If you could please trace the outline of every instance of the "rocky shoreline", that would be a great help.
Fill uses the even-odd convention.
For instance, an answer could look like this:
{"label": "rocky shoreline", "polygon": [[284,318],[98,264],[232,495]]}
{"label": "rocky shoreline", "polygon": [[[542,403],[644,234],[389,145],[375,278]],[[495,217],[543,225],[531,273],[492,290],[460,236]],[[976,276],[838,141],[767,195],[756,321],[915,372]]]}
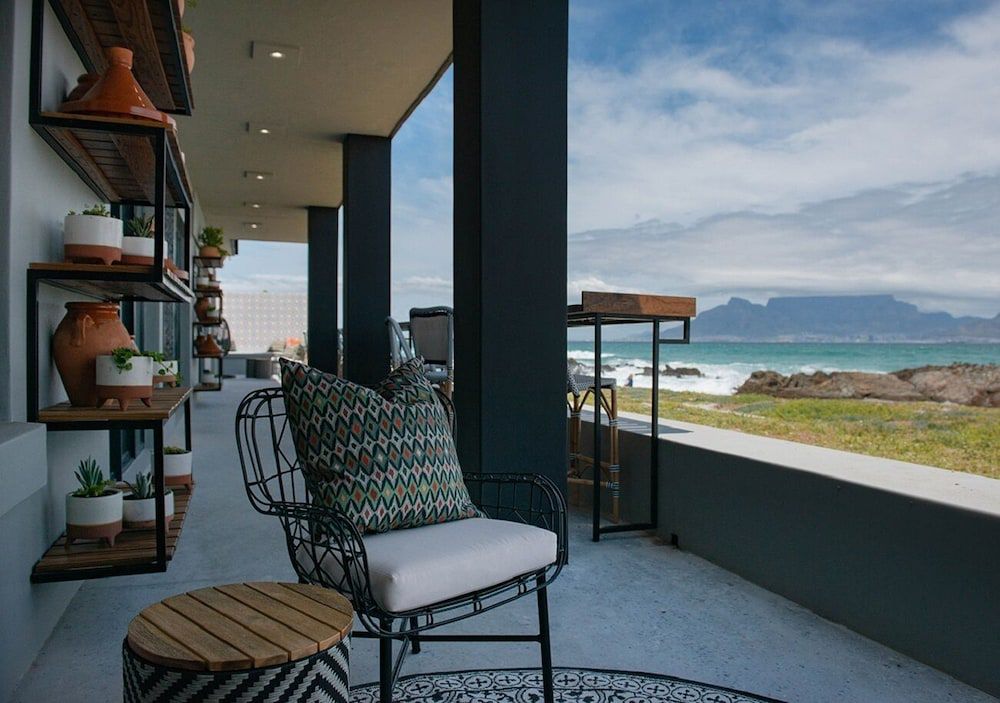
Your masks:
{"label": "rocky shoreline", "polygon": [[894,401],[924,401],[947,402],[971,406],[1000,408],[1000,365],[958,363],[947,366],[925,366],[885,373],[843,372],[784,375],[774,371],[756,371],[736,390],[736,394],[762,394],[785,398],[872,399]]}

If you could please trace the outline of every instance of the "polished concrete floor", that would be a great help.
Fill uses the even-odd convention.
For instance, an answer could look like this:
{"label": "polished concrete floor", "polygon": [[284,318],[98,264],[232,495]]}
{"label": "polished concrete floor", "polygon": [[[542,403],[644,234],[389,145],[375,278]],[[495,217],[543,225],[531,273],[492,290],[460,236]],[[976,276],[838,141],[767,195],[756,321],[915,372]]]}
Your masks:
{"label": "polished concrete floor", "polygon": [[[854,701],[865,702],[984,702],[996,699],[814,614],[704,560],[642,535],[615,536],[593,545],[583,516],[574,516],[571,531],[571,562],[551,589],[554,664],[663,673],[757,693],[792,702]],[[79,702],[121,700],[120,645],[130,618],[144,606],[175,593],[208,585],[251,580],[294,580],[278,523],[251,510],[244,493],[233,437],[233,418],[238,400],[260,382],[228,380],[223,392],[198,395],[195,408],[196,489],[176,557],[166,573],[85,582],[13,697],[18,702],[65,701]],[[406,672],[538,665],[537,649],[531,645],[437,644],[408,659]],[[533,597],[465,623],[463,631],[529,631],[536,625]],[[356,640],[352,657],[352,680],[361,683],[377,678],[376,644],[369,640]]]}

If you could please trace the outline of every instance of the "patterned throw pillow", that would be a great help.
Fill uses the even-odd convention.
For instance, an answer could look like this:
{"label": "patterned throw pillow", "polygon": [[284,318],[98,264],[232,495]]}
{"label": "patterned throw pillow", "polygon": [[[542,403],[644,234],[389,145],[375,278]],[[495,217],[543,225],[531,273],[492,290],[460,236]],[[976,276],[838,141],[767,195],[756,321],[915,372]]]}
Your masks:
{"label": "patterned throw pillow", "polygon": [[423,372],[419,360],[404,364],[372,390],[302,364],[281,359],[282,385],[288,418],[297,454],[309,490],[318,502],[342,510],[362,531],[379,532],[479,516],[463,481],[448,420]]}

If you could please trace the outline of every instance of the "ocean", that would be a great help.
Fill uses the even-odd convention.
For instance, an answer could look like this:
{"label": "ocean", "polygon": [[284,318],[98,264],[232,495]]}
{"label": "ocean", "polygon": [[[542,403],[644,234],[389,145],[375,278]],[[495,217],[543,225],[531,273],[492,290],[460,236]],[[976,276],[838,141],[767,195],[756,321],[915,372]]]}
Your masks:
{"label": "ocean", "polygon": [[[785,374],[842,371],[886,372],[926,365],[945,365],[957,362],[1000,364],[1000,344],[826,343],[720,343],[705,342],[686,345],[661,345],[660,364],[675,367],[696,367],[702,372],[703,377],[683,377],[661,376],[660,387],[665,389],[723,395],[729,395],[755,371],[769,369]],[[602,347],[602,373],[624,383],[631,373],[636,387],[651,387],[652,377],[641,375],[643,368],[651,365],[651,344],[644,342],[603,342]],[[582,365],[592,373],[594,360],[593,343],[572,341],[567,344],[567,358]]]}

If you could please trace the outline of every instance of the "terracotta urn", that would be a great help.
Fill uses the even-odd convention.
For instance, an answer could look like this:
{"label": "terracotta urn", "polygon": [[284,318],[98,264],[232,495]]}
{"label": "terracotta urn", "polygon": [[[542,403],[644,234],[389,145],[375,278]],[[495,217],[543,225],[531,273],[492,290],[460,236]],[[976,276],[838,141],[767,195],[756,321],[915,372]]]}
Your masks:
{"label": "terracotta urn", "polygon": [[138,118],[153,121],[175,127],[175,121],[168,115],[156,109],[155,105],[135,79],[132,72],[133,51],[123,47],[109,47],[106,51],[108,66],[105,72],[82,98],[65,102],[60,108],[62,112]]}
{"label": "terracotta urn", "polygon": [[199,297],[194,306],[195,313],[199,321],[204,322],[208,321],[208,311],[212,304],[210,297]]}
{"label": "terracotta urn", "polygon": [[221,258],[221,253],[217,246],[201,246],[199,250],[199,256],[206,258]]}
{"label": "terracotta urn", "polygon": [[188,72],[190,74],[193,70],[195,63],[195,39],[189,32],[183,32],[182,34],[185,58]]}
{"label": "terracotta urn", "polygon": [[97,403],[96,380],[96,357],[109,354],[116,348],[133,346],[133,341],[120,319],[118,304],[105,302],[70,302],[65,305],[67,312],[55,331],[52,342],[52,354],[71,405],[79,407],[93,407]]}

